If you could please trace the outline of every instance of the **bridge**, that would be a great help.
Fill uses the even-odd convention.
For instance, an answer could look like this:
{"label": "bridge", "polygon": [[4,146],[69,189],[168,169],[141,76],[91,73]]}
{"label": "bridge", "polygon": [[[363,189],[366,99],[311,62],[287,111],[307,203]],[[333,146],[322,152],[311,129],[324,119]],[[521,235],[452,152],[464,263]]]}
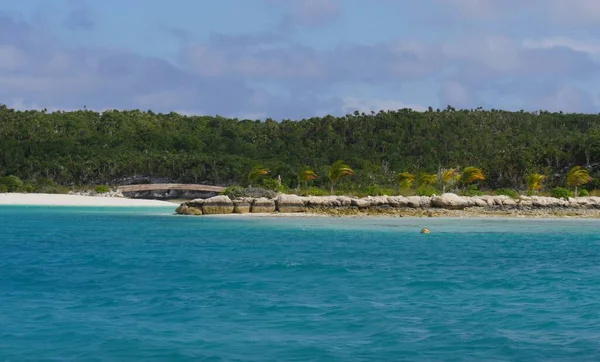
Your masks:
{"label": "bridge", "polygon": [[127,185],[119,186],[118,190],[124,193],[152,191],[178,190],[181,191],[194,191],[215,193],[219,193],[225,191],[225,187],[205,185],[195,184],[139,184],[137,185]]}

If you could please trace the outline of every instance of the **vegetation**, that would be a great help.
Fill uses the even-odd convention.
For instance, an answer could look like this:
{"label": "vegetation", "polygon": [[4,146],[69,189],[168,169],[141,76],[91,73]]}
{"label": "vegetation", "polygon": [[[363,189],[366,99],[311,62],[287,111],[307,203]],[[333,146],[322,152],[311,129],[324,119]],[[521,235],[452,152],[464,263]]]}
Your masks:
{"label": "vegetation", "polygon": [[495,191],[495,194],[498,195],[503,195],[508,196],[515,199],[519,198],[519,194],[516,190],[504,188],[503,189],[499,189]]}
{"label": "vegetation", "polygon": [[485,180],[485,178],[481,169],[475,167],[469,166],[464,169],[462,175],[460,179],[465,187],[476,182]]}
{"label": "vegetation", "polygon": [[[592,195],[600,186],[600,115],[572,114],[541,112],[519,112],[447,109],[418,112],[407,109],[367,114],[357,112],[341,117],[324,116],[300,120],[264,121],[229,119],[218,116],[183,116],[175,113],[159,114],[135,110],[95,112],[88,110],[70,112],[18,111],[0,105],[0,179],[13,175],[35,190],[39,179],[50,181],[41,187],[59,192],[81,185],[115,185],[135,176],[150,180],[167,180],[173,182],[266,187],[280,175],[276,188],[299,190],[302,185],[306,192],[317,194],[334,186],[337,192],[359,194],[378,189],[415,193],[426,185],[442,192],[480,193],[500,189],[527,190],[543,193],[566,184],[574,191],[585,189]],[[352,172],[352,177],[329,177],[330,166],[341,158]],[[567,175],[574,165],[581,165],[589,177]],[[309,180],[298,176],[305,166],[321,177]],[[421,174],[438,176],[433,185],[417,176]],[[543,178],[531,184],[526,177],[535,171]],[[0,183],[0,190],[9,189],[4,183]],[[248,173],[258,164],[254,174]]]}
{"label": "vegetation", "polygon": [[108,186],[104,185],[99,185],[94,188],[94,190],[95,192],[101,194],[110,192],[110,188]]}
{"label": "vegetation", "polygon": [[404,190],[411,188],[414,185],[415,177],[414,175],[408,172],[401,172],[396,175],[396,181],[399,185],[401,191]]}
{"label": "vegetation", "polygon": [[545,175],[542,175],[538,173],[530,173],[526,178],[527,189],[528,193],[536,193],[542,188],[542,184],[546,177]]}
{"label": "vegetation", "polygon": [[354,173],[353,169],[347,165],[341,160],[336,160],[330,167],[328,171],[328,175],[330,182],[330,193],[333,194],[335,184],[339,182],[343,178],[348,176],[352,176]]}
{"label": "vegetation", "polygon": [[447,188],[452,186],[457,182],[460,180],[460,176],[461,176],[456,169],[450,168],[452,169],[442,170],[440,176],[440,182],[442,186],[442,192],[445,193]]}
{"label": "vegetation", "polygon": [[9,176],[0,178],[0,193],[15,192],[31,192],[55,194],[60,194],[69,192],[67,188],[57,184],[51,180],[43,178],[36,180],[32,183],[24,182],[16,176],[11,175]]}
{"label": "vegetation", "polygon": [[592,181],[592,179],[589,174],[587,170],[583,169],[579,166],[573,166],[567,174],[566,181],[567,185],[574,187],[574,195],[578,195],[578,187],[583,185]]}
{"label": "vegetation", "polygon": [[6,192],[18,192],[23,191],[24,182],[17,177],[13,175],[11,175],[6,177],[0,178],[0,185],[3,185],[6,190]]}
{"label": "vegetation", "polygon": [[308,187],[308,183],[318,178],[317,174],[311,169],[305,166],[300,171],[298,175],[298,179],[299,185],[303,185],[306,190]]}
{"label": "vegetation", "polygon": [[250,183],[250,187],[252,187],[252,183],[257,183],[261,178],[269,173],[269,170],[261,166],[254,166],[248,175],[248,179]]}
{"label": "vegetation", "polygon": [[572,196],[572,194],[568,189],[561,187],[557,187],[552,189],[551,196],[557,198],[568,198]]}

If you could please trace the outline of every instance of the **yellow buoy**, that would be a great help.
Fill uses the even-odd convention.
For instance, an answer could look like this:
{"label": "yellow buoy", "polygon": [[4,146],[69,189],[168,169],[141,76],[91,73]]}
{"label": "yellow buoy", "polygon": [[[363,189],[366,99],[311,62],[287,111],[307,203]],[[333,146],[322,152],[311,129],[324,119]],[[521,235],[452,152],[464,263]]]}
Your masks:
{"label": "yellow buoy", "polygon": [[424,227],[421,231],[422,234],[429,234],[430,232],[430,230],[429,229],[425,227],[425,229]]}

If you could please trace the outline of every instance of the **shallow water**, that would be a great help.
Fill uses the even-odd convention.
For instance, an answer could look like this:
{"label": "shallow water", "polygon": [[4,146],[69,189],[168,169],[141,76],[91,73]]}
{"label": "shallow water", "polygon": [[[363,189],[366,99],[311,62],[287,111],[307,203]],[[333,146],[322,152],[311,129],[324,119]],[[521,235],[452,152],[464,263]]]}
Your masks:
{"label": "shallow water", "polygon": [[[554,220],[462,219],[181,217],[164,208],[0,207],[0,361],[48,360],[143,361],[528,361],[600,361],[600,220]],[[432,229],[429,235],[418,234],[423,225]]]}

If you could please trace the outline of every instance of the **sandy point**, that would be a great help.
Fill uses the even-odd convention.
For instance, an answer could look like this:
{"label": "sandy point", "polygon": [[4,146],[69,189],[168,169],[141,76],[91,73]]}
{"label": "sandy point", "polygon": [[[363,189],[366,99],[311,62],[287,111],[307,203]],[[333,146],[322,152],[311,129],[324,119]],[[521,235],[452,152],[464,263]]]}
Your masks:
{"label": "sandy point", "polygon": [[105,206],[110,207],[153,206],[176,207],[179,205],[172,202],[156,200],[150,200],[132,199],[117,197],[109,197],[87,196],[59,194],[35,194],[13,193],[0,193],[0,205],[21,205],[44,206]]}

